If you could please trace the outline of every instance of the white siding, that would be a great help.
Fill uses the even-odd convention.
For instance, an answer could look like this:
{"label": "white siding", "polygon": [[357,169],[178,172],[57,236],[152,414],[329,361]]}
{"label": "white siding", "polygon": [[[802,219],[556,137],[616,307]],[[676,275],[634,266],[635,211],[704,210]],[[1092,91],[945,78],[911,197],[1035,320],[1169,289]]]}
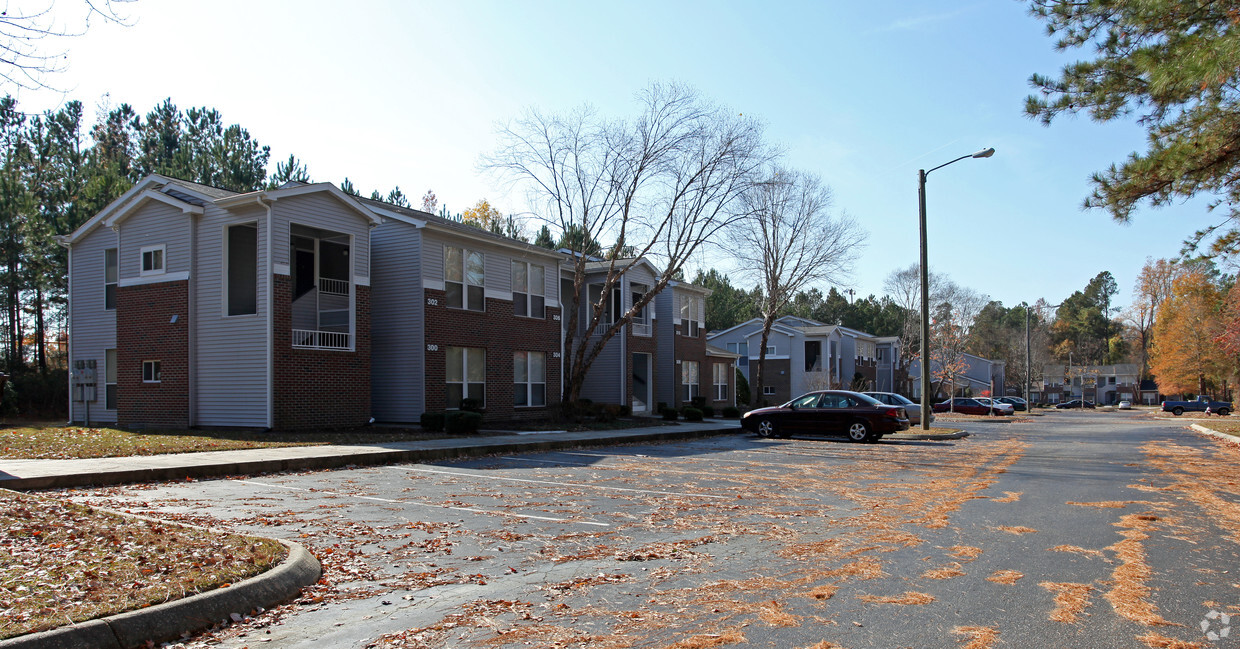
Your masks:
{"label": "white siding", "polygon": [[275,264],[290,264],[290,244],[289,239],[290,223],[352,235],[350,254],[352,258],[354,277],[369,277],[370,256],[368,230],[368,221],[360,214],[334,197],[325,193],[299,195],[281,199],[275,202],[272,209],[275,222],[273,257]]}
{"label": "white siding", "polygon": [[[69,253],[71,310],[69,325],[72,349],[71,361],[92,359],[97,361],[97,400],[90,404],[91,422],[116,422],[116,410],[104,410],[104,367],[105,349],[116,347],[116,324],[115,311],[104,309],[104,249],[117,247],[117,234],[110,229],[101,227],[73,245]],[[74,421],[85,421],[85,406],[79,402],[73,402],[71,416]]]}
{"label": "white siding", "polygon": [[[267,314],[270,304],[270,279],[266,257],[267,245],[266,210],[258,205],[246,205],[227,211],[208,204],[198,222],[197,252],[191,278],[191,293],[194,304],[196,371],[194,375],[196,398],[195,424],[207,426],[265,427],[267,423],[267,373],[268,369]],[[227,317],[224,301],[224,240],[226,225],[258,222],[257,314]]]}
{"label": "white siding", "polygon": [[174,207],[155,200],[148,200],[119,224],[120,251],[119,262],[119,276],[122,280],[140,277],[141,267],[141,247],[166,245],[164,257],[165,274],[190,271],[190,232],[191,216]]}
{"label": "white siding", "polygon": [[372,236],[372,252],[374,263],[371,288],[372,344],[371,374],[372,410],[377,420],[388,422],[416,422],[425,409],[425,346],[424,313],[425,300],[422,282],[422,231],[404,223],[389,221],[374,229]]}

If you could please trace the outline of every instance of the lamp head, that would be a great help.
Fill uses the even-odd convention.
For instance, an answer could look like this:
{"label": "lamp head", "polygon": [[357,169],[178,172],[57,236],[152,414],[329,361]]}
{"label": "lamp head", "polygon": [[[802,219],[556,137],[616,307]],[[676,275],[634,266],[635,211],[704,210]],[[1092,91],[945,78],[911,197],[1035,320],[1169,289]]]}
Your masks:
{"label": "lamp head", "polygon": [[990,157],[995,153],[995,149],[992,147],[977,152],[971,155],[972,158],[986,158]]}

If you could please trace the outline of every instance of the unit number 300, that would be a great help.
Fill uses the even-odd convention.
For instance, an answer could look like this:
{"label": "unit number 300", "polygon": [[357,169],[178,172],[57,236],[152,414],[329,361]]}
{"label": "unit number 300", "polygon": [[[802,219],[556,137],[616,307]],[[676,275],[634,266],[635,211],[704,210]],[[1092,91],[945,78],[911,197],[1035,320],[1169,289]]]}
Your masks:
{"label": "unit number 300", "polygon": [[436,344],[427,344],[427,351],[438,351],[440,347]]}

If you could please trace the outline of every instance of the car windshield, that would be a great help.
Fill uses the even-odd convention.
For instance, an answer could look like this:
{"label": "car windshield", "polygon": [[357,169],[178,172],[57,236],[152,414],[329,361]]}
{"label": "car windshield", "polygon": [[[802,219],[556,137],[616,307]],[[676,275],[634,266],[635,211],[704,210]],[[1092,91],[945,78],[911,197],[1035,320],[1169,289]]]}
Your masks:
{"label": "car windshield", "polygon": [[868,405],[885,405],[880,401],[871,396],[860,393],[850,393],[849,396]]}
{"label": "car windshield", "polygon": [[899,394],[891,393],[889,395],[892,400],[899,404],[911,405],[915,405],[914,402],[903,396]]}

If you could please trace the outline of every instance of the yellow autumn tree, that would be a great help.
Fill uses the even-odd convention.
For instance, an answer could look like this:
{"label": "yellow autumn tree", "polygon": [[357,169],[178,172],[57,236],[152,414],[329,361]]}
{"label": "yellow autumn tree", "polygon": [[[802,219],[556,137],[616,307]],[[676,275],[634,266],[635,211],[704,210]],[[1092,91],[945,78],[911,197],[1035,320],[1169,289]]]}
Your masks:
{"label": "yellow autumn tree", "polygon": [[1172,280],[1170,293],[1158,308],[1153,330],[1153,342],[1150,353],[1151,371],[1156,378],[1161,392],[1168,394],[1208,393],[1208,388],[1220,385],[1228,373],[1227,357],[1216,340],[1223,331],[1223,316],[1224,296],[1207,274],[1198,270],[1191,270]]}
{"label": "yellow autumn tree", "polygon": [[496,231],[502,228],[504,219],[503,215],[484,198],[479,200],[476,205],[465,210],[462,215],[462,223],[488,231]]}

